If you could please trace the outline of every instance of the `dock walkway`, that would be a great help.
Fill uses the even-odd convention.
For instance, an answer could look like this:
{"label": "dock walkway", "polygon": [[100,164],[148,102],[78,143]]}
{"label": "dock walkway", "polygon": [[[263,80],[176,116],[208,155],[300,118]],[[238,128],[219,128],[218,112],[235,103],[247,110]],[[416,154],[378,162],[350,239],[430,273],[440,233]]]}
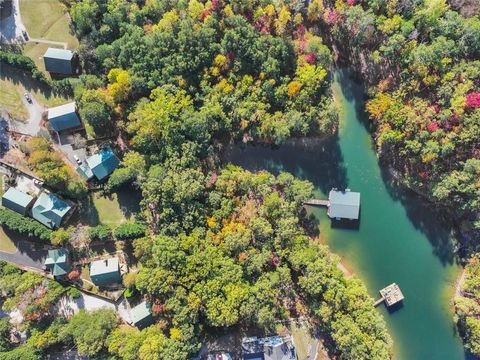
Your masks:
{"label": "dock walkway", "polygon": [[327,200],[313,199],[309,199],[304,201],[303,202],[304,205],[319,206],[329,206],[329,201]]}

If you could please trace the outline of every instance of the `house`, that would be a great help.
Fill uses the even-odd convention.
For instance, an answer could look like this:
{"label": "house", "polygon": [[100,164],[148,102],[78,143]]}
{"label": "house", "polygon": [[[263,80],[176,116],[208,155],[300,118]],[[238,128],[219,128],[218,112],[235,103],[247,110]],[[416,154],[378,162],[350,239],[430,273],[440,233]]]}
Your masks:
{"label": "house", "polygon": [[277,336],[270,337],[260,338],[256,337],[244,338],[242,341],[242,360],[297,360],[297,355],[293,340],[290,336],[283,337]]}
{"label": "house", "polygon": [[35,199],[31,196],[12,187],[11,187],[2,195],[2,205],[6,208],[12,210],[25,216],[30,208],[34,200]]}
{"label": "house", "polygon": [[94,176],[93,172],[92,171],[89,167],[84,165],[81,165],[76,168],[77,173],[79,173],[85,180],[89,180],[93,178]]}
{"label": "house", "polygon": [[52,74],[67,75],[71,75],[75,73],[78,65],[78,58],[75,52],[69,50],[54,48],[48,48],[44,55],[44,60],[45,68],[48,72]]}
{"label": "house", "polygon": [[51,108],[48,109],[48,122],[53,130],[57,132],[78,128],[82,126],[82,124],[76,110],[76,102],[72,102],[66,104]]}
{"label": "house", "polygon": [[43,191],[35,202],[32,208],[32,217],[49,228],[54,229],[60,227],[62,221],[67,214],[72,208],[65,202],[53,194],[44,192]]}
{"label": "house", "polygon": [[117,257],[94,261],[90,265],[90,277],[92,281],[95,285],[107,285],[113,283],[121,283],[121,277],[119,267],[119,262]]}
{"label": "house", "polygon": [[150,303],[144,301],[130,310],[130,317],[132,321],[133,325],[139,328],[144,328],[150,325],[154,322],[153,316],[152,316]]}
{"label": "house", "polygon": [[48,256],[45,261],[45,265],[50,271],[56,280],[58,280],[65,276],[70,270],[71,268],[69,263],[68,252],[66,249],[61,248],[59,249],[48,250]]}
{"label": "house", "polygon": [[327,213],[330,218],[335,219],[345,219],[356,220],[359,218],[360,202],[360,193],[357,192],[353,192],[348,189],[344,191],[339,191],[335,189],[332,189],[329,194],[329,208]]}
{"label": "house", "polygon": [[105,178],[113,172],[119,165],[119,160],[113,152],[110,147],[105,147],[98,153],[86,159],[87,164],[97,179],[101,180]]}

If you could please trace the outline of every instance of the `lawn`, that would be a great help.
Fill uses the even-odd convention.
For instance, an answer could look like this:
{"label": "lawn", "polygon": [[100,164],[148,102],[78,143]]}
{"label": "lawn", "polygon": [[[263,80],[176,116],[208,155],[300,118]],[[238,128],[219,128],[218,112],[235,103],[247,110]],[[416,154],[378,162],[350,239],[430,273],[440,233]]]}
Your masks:
{"label": "lawn", "polygon": [[140,195],[134,191],[121,191],[108,196],[101,193],[103,192],[95,192],[90,196],[91,201],[79,211],[77,220],[83,224],[87,224],[91,226],[95,226],[99,224],[107,225],[113,228],[122,223],[133,220],[133,214],[139,211]]}
{"label": "lawn", "polygon": [[59,0],[20,0],[20,11],[23,22],[27,28],[30,37],[68,43],[68,49],[76,49],[78,46],[78,41],[71,30],[69,18],[66,7]]}
{"label": "lawn", "polygon": [[[2,71],[0,71],[0,83],[2,90],[0,93],[0,106],[5,107],[8,111],[9,104],[13,104],[11,99],[16,94],[21,97],[16,100],[22,105],[21,98],[25,92],[29,91],[40,104],[48,106],[55,106],[63,104],[72,99],[56,94],[54,94],[48,86],[35,80],[28,74],[7,65],[2,65]],[[26,119],[28,115],[27,109],[23,106],[25,112],[24,119]],[[17,104],[18,106],[18,111],[22,111],[21,106]]]}
{"label": "lawn", "polygon": [[0,92],[0,107],[10,113],[13,118],[23,121],[26,121],[28,118],[28,112],[25,106],[22,101],[22,97],[25,91],[22,87],[18,86],[4,76],[3,72],[0,72],[0,88],[2,89]]}
{"label": "lawn", "polygon": [[12,253],[12,254],[17,252],[17,249],[13,242],[8,235],[4,232],[3,228],[0,227],[0,250],[1,252]]}

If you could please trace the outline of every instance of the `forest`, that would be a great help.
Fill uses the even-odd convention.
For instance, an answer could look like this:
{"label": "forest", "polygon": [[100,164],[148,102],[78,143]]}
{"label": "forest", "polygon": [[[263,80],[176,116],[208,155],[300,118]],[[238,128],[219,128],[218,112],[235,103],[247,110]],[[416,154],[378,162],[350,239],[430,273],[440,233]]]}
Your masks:
{"label": "forest", "polygon": [[[330,356],[339,359],[387,359],[392,357],[392,342],[382,316],[376,310],[364,284],[354,276],[346,276],[337,266],[339,259],[319,242],[318,229],[302,205],[302,200],[313,197],[313,185],[286,173],[250,172],[235,166],[222,164],[219,159],[226,144],[246,142],[276,147],[297,136],[332,137],[338,130],[339,112],[330,89],[334,64],[349,65],[370,85],[367,108],[380,158],[398,174],[400,182],[439,204],[445,203],[460,225],[467,249],[474,249],[480,230],[480,146],[480,21],[477,7],[459,8],[445,0],[344,0],[281,1],[259,0],[65,0],[80,44],[79,52],[83,74],[70,82],[81,116],[99,137],[113,132],[128,144],[120,165],[104,185],[107,192],[129,187],[141,191],[141,223],[110,229],[101,226],[89,229],[90,237],[101,240],[113,236],[130,242],[141,269],[123,280],[128,291],[151,301],[156,324],[142,330],[120,326],[114,312],[104,310],[91,313],[81,311],[67,321],[49,313],[52,303],[69,289],[40,283],[37,279],[1,263],[1,293],[12,292],[17,300],[37,297],[41,308],[30,318],[26,328],[32,335],[26,343],[15,348],[6,337],[8,325],[0,321],[0,359],[39,359],[58,344],[75,345],[79,353],[93,358],[178,360],[194,357],[206,335],[228,329],[255,329],[267,334],[282,332],[282,320],[303,317],[321,334]],[[474,256],[467,267],[462,300],[456,303],[458,323],[470,352],[479,354],[480,327],[477,320],[475,284],[478,260]],[[29,143],[29,164],[68,196],[82,198],[85,188],[62,168],[53,175],[50,168],[60,161],[40,138]],[[44,286],[55,287],[47,299],[42,298]],[[28,223],[16,225],[32,233]],[[31,286],[40,290],[32,293],[25,291]],[[24,314],[33,313],[28,305]],[[6,213],[4,223],[13,215]]]}

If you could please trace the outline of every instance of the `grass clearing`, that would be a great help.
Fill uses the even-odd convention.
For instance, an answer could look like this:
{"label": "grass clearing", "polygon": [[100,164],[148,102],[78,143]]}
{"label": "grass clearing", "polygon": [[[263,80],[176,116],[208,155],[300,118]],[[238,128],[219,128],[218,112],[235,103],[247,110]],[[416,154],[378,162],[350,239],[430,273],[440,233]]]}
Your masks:
{"label": "grass clearing", "polygon": [[0,92],[0,107],[10,113],[13,118],[23,121],[27,120],[29,115],[27,109],[22,100],[22,97],[25,91],[21,87],[16,85],[14,82],[7,79],[0,73],[0,88],[2,89]]}
{"label": "grass clearing", "polygon": [[[31,75],[7,65],[2,65],[2,70],[0,73],[0,85],[2,85],[2,90],[0,93],[0,104],[3,105],[2,99],[5,93],[10,94],[19,94],[21,103],[21,97],[26,92],[31,93],[36,100],[41,104],[49,107],[63,104],[71,100],[70,98],[62,96],[58,94],[54,94],[48,86],[33,79]],[[25,119],[29,116],[26,107],[25,110],[26,114]],[[3,89],[7,89],[7,91],[3,91]]]}
{"label": "grass clearing", "polygon": [[78,39],[76,39],[70,26],[70,19],[65,6],[59,0],[20,0],[20,11],[23,22],[27,28],[30,37],[62,42],[67,42],[69,50],[78,48]]}
{"label": "grass clearing", "polygon": [[122,211],[118,199],[117,194],[113,194],[109,197],[102,196],[102,193],[96,193],[92,195],[94,205],[98,213],[98,217],[101,224],[112,226],[115,226],[127,221],[127,220]]}
{"label": "grass clearing", "polygon": [[17,249],[15,245],[8,235],[4,232],[3,228],[0,227],[0,251],[3,252],[12,254],[16,253],[18,249]]}

